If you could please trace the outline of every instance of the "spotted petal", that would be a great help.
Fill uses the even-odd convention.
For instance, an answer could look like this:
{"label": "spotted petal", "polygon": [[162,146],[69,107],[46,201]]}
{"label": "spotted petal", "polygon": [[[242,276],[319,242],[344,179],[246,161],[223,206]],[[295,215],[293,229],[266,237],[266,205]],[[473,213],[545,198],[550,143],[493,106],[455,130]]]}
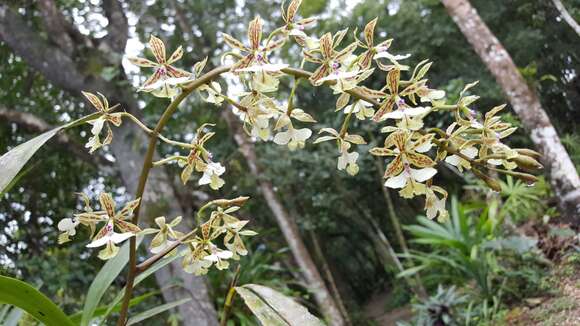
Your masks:
{"label": "spotted petal", "polygon": [[168,60],[167,63],[169,65],[177,61],[182,58],[184,52],[182,46],[179,46],[172,54]]}
{"label": "spotted petal", "polygon": [[95,95],[93,93],[82,91],[82,93],[89,102],[100,112],[104,112],[105,110],[105,106],[104,108],[103,104],[99,98]]}
{"label": "spotted petal", "polygon": [[165,46],[162,40],[158,38],[153,35],[151,35],[149,42],[149,46],[158,63],[162,64],[166,63],[166,57]]}
{"label": "spotted petal", "polygon": [[100,195],[99,200],[102,208],[106,211],[108,216],[112,219],[115,215],[115,203],[112,197],[109,193],[102,192]]}
{"label": "spotted petal", "polygon": [[371,48],[374,42],[374,32],[378,19],[378,17],[371,21],[365,26],[364,33],[365,40],[368,46]]}
{"label": "spotted petal", "polygon": [[127,59],[133,64],[142,67],[157,67],[160,65],[159,64],[144,58],[136,57],[128,57]]}
{"label": "spotted petal", "polygon": [[260,17],[256,15],[255,19],[250,22],[248,30],[248,38],[250,41],[250,45],[253,50],[257,50],[259,47],[260,41],[262,37],[262,21]]}
{"label": "spotted petal", "polygon": [[385,170],[384,178],[388,178],[398,174],[402,171],[404,167],[401,156],[399,155],[389,164]]}
{"label": "spotted petal", "polygon": [[239,41],[230,35],[226,33],[222,33],[222,37],[223,37],[225,43],[231,47],[237,49],[244,51],[246,51],[248,50],[243,43]]}

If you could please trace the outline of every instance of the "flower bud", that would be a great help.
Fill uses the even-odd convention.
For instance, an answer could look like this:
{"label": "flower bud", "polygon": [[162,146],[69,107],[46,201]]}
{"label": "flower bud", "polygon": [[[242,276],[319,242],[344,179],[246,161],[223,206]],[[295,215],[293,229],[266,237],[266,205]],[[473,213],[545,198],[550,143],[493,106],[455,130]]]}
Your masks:
{"label": "flower bud", "polygon": [[472,170],[475,175],[486,183],[488,187],[497,192],[501,192],[501,185],[498,180],[495,179],[485,174],[479,170],[474,168]]}
{"label": "flower bud", "polygon": [[530,156],[519,154],[521,155],[519,155],[512,159],[518,166],[518,167],[529,170],[538,170],[543,169],[543,165],[538,162],[537,160]]}
{"label": "flower bud", "polygon": [[541,158],[542,155],[538,152],[530,149],[520,148],[516,148],[518,149],[513,149],[519,154],[529,156],[537,159]]}
{"label": "flower bud", "polygon": [[241,196],[233,199],[219,199],[214,201],[214,204],[221,207],[240,206],[244,205],[245,203],[250,197],[245,196]]}
{"label": "flower bud", "polygon": [[485,182],[485,184],[489,187],[494,191],[500,192],[501,190],[501,184],[495,179],[491,177],[477,169],[471,169],[476,176]]}

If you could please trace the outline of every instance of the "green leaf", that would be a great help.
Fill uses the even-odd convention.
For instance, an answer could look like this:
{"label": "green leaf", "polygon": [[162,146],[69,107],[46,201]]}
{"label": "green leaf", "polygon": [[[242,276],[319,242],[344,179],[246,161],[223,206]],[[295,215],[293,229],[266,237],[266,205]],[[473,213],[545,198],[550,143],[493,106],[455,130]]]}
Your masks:
{"label": "green leaf", "polygon": [[423,265],[418,265],[420,266],[415,266],[405,270],[396,275],[397,278],[402,278],[414,275],[420,271],[428,267],[429,266]]}
{"label": "green leaf", "polygon": [[6,303],[20,308],[41,322],[47,325],[74,325],[64,312],[48,298],[32,286],[24,282],[10,277],[0,276],[0,302]]}
{"label": "green leaf", "polygon": [[17,146],[0,157],[0,171],[3,171],[0,175],[0,194],[3,194],[6,188],[10,185],[12,180],[16,177],[19,172],[35,153],[49,140],[62,130],[82,124],[99,116],[97,112],[64,125],[48,131],[28,141]]}
{"label": "green leaf", "polygon": [[[183,256],[182,254],[173,256],[164,258],[153,265],[145,271],[141,273],[135,278],[134,283],[134,287],[149,276],[173,261]],[[100,325],[104,325],[106,318],[110,313],[114,311],[115,307],[117,307],[119,303],[122,299],[124,294],[125,288],[123,288],[112,301],[108,306],[107,310],[102,316],[103,318]]]}
{"label": "green leaf", "polygon": [[[104,294],[126,265],[129,259],[129,242],[126,242],[121,248],[115,257],[107,261],[96,276],[88,290],[83,310],[81,322],[80,326],[88,326],[95,313],[96,310]],[[139,245],[142,239],[142,235],[137,238],[137,246]]]}
{"label": "green leaf", "polygon": [[165,311],[173,308],[187,302],[191,300],[191,298],[183,298],[183,299],[161,305],[143,312],[136,315],[128,320],[127,326],[137,324],[145,320]]}
{"label": "green leaf", "polygon": [[308,310],[291,299],[272,289],[264,286],[253,284],[248,284],[243,286],[235,288],[238,294],[243,298],[246,305],[251,309],[254,314],[260,321],[262,325],[273,326],[287,326],[291,325],[312,326],[322,326],[325,324],[307,311]]}
{"label": "green leaf", "polygon": [[[135,306],[142,302],[146,299],[160,293],[160,291],[152,291],[142,295],[132,298],[129,303],[129,307]],[[93,314],[93,318],[101,317],[105,315],[108,311],[109,305],[102,305],[97,308]],[[78,324],[81,322],[82,316],[82,310],[68,317],[73,323]],[[113,312],[119,312],[121,309],[121,303],[113,306],[111,310]]]}

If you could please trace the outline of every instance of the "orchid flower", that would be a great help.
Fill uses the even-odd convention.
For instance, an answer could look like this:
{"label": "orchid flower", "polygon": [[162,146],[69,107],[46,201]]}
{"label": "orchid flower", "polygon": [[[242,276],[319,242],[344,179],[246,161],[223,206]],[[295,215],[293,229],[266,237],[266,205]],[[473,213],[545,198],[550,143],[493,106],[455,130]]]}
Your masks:
{"label": "orchid flower", "polygon": [[[446,200],[449,194],[442,188],[437,186],[429,186],[431,187],[426,187],[425,192],[426,197],[425,200],[425,206],[426,214],[427,218],[432,219],[437,218],[439,222],[443,222],[449,218],[449,214],[445,207]],[[442,195],[441,199],[435,194],[436,192]]]}
{"label": "orchid flower", "polygon": [[114,224],[112,220],[103,227],[92,242],[85,246],[89,248],[94,248],[103,246],[107,246],[99,252],[98,257],[103,260],[107,260],[116,256],[119,250],[119,249],[116,245],[126,240],[127,239],[136,235],[136,233],[128,232],[118,233],[114,231]]}
{"label": "orchid flower", "polygon": [[256,16],[249,24],[248,31],[249,46],[244,45],[244,44],[230,35],[225,33],[223,33],[224,42],[233,48],[247,54],[234,64],[231,69],[232,72],[277,72],[286,67],[288,65],[280,64],[273,64],[269,63],[266,56],[270,52],[283,46],[285,42],[284,37],[264,46],[261,46],[262,33],[263,23],[260,17]]}
{"label": "orchid flower", "polygon": [[[424,193],[424,187],[421,183],[433,177],[438,171],[431,167],[436,164],[429,156],[422,154],[430,150],[432,146],[431,140],[434,134],[428,134],[413,141],[411,133],[405,130],[400,130],[390,134],[385,141],[384,147],[379,148],[377,147],[370,150],[371,154],[378,156],[395,156],[385,170],[384,178],[386,178],[385,186],[391,188],[403,188],[401,195],[405,197],[412,197],[415,195]],[[410,166],[415,166],[420,169],[415,169]],[[396,148],[390,149],[394,146]]]}
{"label": "orchid flower", "polygon": [[307,128],[299,129],[295,129],[290,123],[287,130],[276,134],[273,141],[279,145],[287,145],[290,150],[294,150],[304,148],[306,140],[311,137],[313,131]]}
{"label": "orchid flower", "polygon": [[364,120],[373,116],[375,112],[373,108],[373,104],[368,102],[364,100],[355,100],[352,104],[348,105],[343,108],[344,114],[354,113],[358,120]]}
{"label": "orchid flower", "polygon": [[150,249],[151,253],[156,254],[163,251],[184,236],[184,234],[173,229],[182,221],[182,217],[178,216],[169,223],[167,223],[164,215],[159,217],[155,218],[155,222],[159,228],[157,229],[147,229],[143,231],[147,233],[152,232],[150,233],[156,232],[156,234],[151,241],[150,245]]}
{"label": "orchid flower", "polygon": [[316,18],[304,18],[294,22],[296,14],[299,10],[302,0],[292,0],[288,6],[287,9],[281,8],[282,18],[285,23],[283,27],[283,31],[289,35],[294,37],[299,44],[304,44],[308,37],[304,32],[304,29],[312,25],[316,22]]}
{"label": "orchid flower", "polygon": [[219,106],[223,103],[224,99],[224,98],[221,94],[222,89],[219,83],[213,81],[208,84],[201,85],[198,89],[199,92],[207,92],[207,97],[202,97],[202,99],[206,102],[214,104],[218,106]]}
{"label": "orchid flower", "polygon": [[[431,111],[431,107],[410,107],[403,103],[399,105],[399,109],[388,113],[384,115],[384,119],[392,119],[399,120],[397,126],[402,129],[414,130],[418,130],[423,127],[422,117]],[[403,101],[402,99],[399,101]]]}
{"label": "orchid flower", "polygon": [[[309,79],[313,85],[318,86],[327,80],[336,80],[341,79],[343,80],[354,79],[357,74],[339,69],[347,58],[349,58],[357,46],[356,42],[349,45],[341,51],[336,51],[335,49],[340,43],[343,36],[337,36],[337,41],[334,40],[331,33],[325,33],[320,39],[320,48],[321,58],[317,57],[312,54],[313,51],[307,51],[303,52],[306,60],[320,65],[312,74]],[[322,79],[328,76],[330,76],[328,79]]]}
{"label": "orchid flower", "polygon": [[219,177],[225,172],[226,168],[218,162],[213,162],[209,161],[205,166],[202,176],[198,182],[199,185],[209,184],[213,190],[217,190],[222,187],[225,183],[225,181]]}
{"label": "orchid flower", "polygon": [[349,174],[353,176],[357,174],[359,170],[359,166],[356,162],[359,156],[358,152],[348,152],[352,145],[353,144],[361,145],[367,143],[361,135],[348,134],[346,131],[343,135],[331,128],[324,128],[319,131],[319,134],[326,133],[330,135],[320,137],[314,141],[314,144],[331,140],[336,140],[339,148],[340,155],[338,158],[337,166],[338,170],[346,170]]}
{"label": "orchid flower", "polygon": [[[133,200],[126,204],[123,209],[118,212],[115,209],[115,203],[110,194],[102,192],[99,198],[101,206],[106,213],[106,224],[94,237],[92,242],[86,246],[90,248],[99,247],[106,245],[106,248],[100,251],[99,258],[104,260],[109,259],[115,256],[119,250],[115,245],[135,235],[142,230],[137,226],[125,220],[131,217],[135,208],[139,205],[140,199]],[[116,226],[122,233],[117,233],[113,230]]]}
{"label": "orchid flower", "polygon": [[[93,106],[101,114],[98,118],[88,122],[93,126],[91,130],[92,137],[90,137],[85,147],[90,149],[89,152],[92,153],[99,148],[112,142],[113,134],[108,122],[112,123],[114,126],[119,127],[122,122],[122,113],[112,113],[112,108],[110,108],[107,98],[103,94],[99,93],[100,98],[93,94],[92,93],[83,91],[82,93]],[[107,129],[107,134],[103,142],[100,141],[100,134],[105,125]]]}
{"label": "orchid flower", "polygon": [[[365,44],[356,38],[356,32],[355,37],[359,46],[366,49],[366,51],[359,55],[358,64],[361,69],[368,69],[372,63],[372,59],[380,53],[386,53],[392,42],[392,39],[385,40],[374,46],[374,33],[376,25],[378,18],[375,18],[366,25],[364,29],[364,34]],[[377,59],[382,57],[383,56],[378,56]],[[399,59],[404,59],[404,57]]]}
{"label": "orchid flower", "polygon": [[357,174],[359,170],[359,167],[356,162],[360,153],[354,152],[349,153],[348,150],[350,146],[345,146],[346,144],[351,145],[347,143],[343,143],[340,150],[341,154],[338,159],[337,166],[338,170],[346,170],[349,174],[353,176]]}
{"label": "orchid flower", "polygon": [[132,63],[141,67],[150,67],[155,68],[154,74],[148,78],[145,82],[139,89],[140,91],[150,92],[157,97],[174,97],[177,93],[177,86],[181,85],[190,81],[192,73],[174,67],[172,64],[179,60],[183,55],[183,50],[182,46],[178,47],[172,54],[169,59],[166,59],[166,49],[162,40],[152,35],[149,41],[149,47],[155,57],[156,63],[145,58],[133,57],[127,59]]}

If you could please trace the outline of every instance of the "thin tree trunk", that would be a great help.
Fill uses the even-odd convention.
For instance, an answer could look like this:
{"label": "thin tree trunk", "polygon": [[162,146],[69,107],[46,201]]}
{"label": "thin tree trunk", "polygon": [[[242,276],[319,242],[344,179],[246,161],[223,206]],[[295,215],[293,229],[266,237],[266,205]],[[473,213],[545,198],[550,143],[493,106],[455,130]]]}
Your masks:
{"label": "thin tree trunk", "polygon": [[567,10],[563,4],[561,0],[552,0],[552,1],[562,17],[567,24],[580,36],[580,26],[570,14]]}
{"label": "thin tree trunk", "polygon": [[543,154],[542,161],[549,175],[551,186],[556,195],[560,212],[565,220],[576,224],[580,223],[577,217],[580,209],[580,178],[553,125],[541,105],[539,98],[522,77],[509,54],[488,27],[482,20],[473,6],[466,0],[441,0],[450,15],[474,49],[501,86],[513,108],[525,127],[531,133],[531,138],[536,147]]}
{"label": "thin tree trunk", "polygon": [[[390,195],[389,189],[382,184],[384,172],[384,167],[379,157],[375,159],[381,182],[381,189],[387,206],[389,218],[394,229],[399,243],[404,254],[409,256],[410,252],[406,240],[403,233],[402,228],[395,210],[394,204]],[[423,285],[423,283],[419,274],[415,274],[412,281],[409,282],[411,287],[415,289],[416,294],[421,298],[424,299],[428,297],[427,292]],[[385,240],[388,241],[382,230],[378,229],[380,233]],[[407,265],[413,266],[412,261],[409,259]]]}
{"label": "thin tree trunk", "polygon": [[[0,40],[4,41],[11,49],[55,86],[78,96],[81,90],[104,92],[112,101],[121,103],[122,108],[139,116],[139,111],[131,92],[95,76],[86,75],[84,71],[76,67],[77,58],[68,56],[61,48],[48,43],[26,24],[21,17],[6,5],[0,4]],[[183,321],[183,325],[200,326],[217,326],[217,315],[208,294],[209,290],[204,278],[194,276],[184,272],[179,261],[175,261],[169,268],[160,269],[155,275],[165,300],[169,302],[189,296],[194,297],[193,303],[180,305],[178,309]],[[123,183],[130,192],[137,189],[138,180],[147,141],[145,134],[131,122],[125,122],[123,126],[114,130],[114,139],[110,147],[117,161],[122,163],[116,165],[119,169]],[[152,222],[154,217],[164,214],[171,216],[183,215],[181,208],[175,200],[170,178],[164,169],[152,169],[142,201],[145,221]],[[169,280],[180,282],[183,286],[168,288],[164,287]],[[106,0],[107,5],[115,5],[111,0]],[[121,35],[123,31],[117,31],[115,35]],[[79,47],[83,47],[87,44],[75,44]],[[110,46],[114,48],[124,48],[124,46]],[[114,17],[120,17],[118,12]],[[45,15],[52,14],[48,11]],[[120,61],[116,63],[120,66]]]}
{"label": "thin tree trunk", "polygon": [[351,321],[350,321],[348,312],[345,306],[338,288],[323,251],[315,231],[311,230],[309,232],[314,250],[320,261],[324,274],[333,294],[337,304],[345,320],[345,325],[352,325]]}
{"label": "thin tree trunk", "polygon": [[324,316],[330,324],[340,326],[345,325],[345,322],[336,303],[325,284],[304,243],[300,234],[298,226],[294,218],[290,216],[288,212],[279,199],[274,190],[271,182],[263,177],[261,168],[258,162],[253,144],[241,128],[241,124],[238,118],[228,108],[223,115],[227,122],[240,151],[245,158],[250,171],[258,181],[258,185],[282,232],[286,240],[296,262],[300,268],[316,301]]}
{"label": "thin tree trunk", "polygon": [[[384,186],[381,181],[381,188],[385,201],[387,205],[388,213],[389,218],[393,227],[395,231],[396,236],[403,253],[408,254],[409,252],[408,246],[403,233],[402,228],[399,222],[397,215],[395,211],[393,202],[389,192],[388,188]],[[376,157],[375,162],[379,173],[380,181],[383,177],[384,171],[382,160],[378,157]]]}

